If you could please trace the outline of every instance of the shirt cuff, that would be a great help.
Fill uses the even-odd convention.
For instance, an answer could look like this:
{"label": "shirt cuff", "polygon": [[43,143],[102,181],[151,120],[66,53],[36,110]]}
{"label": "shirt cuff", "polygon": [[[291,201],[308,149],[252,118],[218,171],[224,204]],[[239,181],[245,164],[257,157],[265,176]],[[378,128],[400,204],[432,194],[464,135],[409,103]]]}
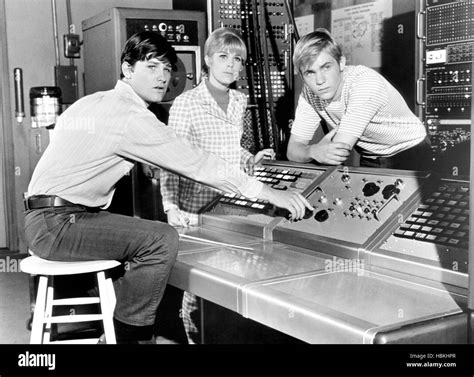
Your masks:
{"label": "shirt cuff", "polygon": [[166,214],[169,210],[174,209],[178,209],[179,207],[177,205],[173,204],[164,203],[163,205],[163,209]]}
{"label": "shirt cuff", "polygon": [[242,195],[250,199],[257,199],[260,194],[263,188],[263,183],[253,178],[251,178],[248,185],[247,185],[246,189],[241,192]]}

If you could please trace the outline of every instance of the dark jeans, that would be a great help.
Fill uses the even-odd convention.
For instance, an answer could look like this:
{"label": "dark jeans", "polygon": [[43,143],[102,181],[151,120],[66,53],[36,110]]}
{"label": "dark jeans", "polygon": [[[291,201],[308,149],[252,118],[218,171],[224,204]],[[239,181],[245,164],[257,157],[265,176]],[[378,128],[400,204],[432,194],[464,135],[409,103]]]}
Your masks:
{"label": "dark jeans", "polygon": [[428,171],[432,170],[433,164],[433,155],[429,140],[427,137],[425,140],[413,147],[390,157],[379,157],[374,159],[361,156],[360,161],[360,165],[366,167],[371,167],[393,169],[413,170],[422,171]]}
{"label": "dark jeans", "polygon": [[137,326],[154,325],[157,308],[163,295],[172,267],[176,259],[179,238],[176,231],[168,224],[110,213],[105,211],[91,211],[81,206],[70,206],[30,210],[25,213],[25,234],[29,248],[38,256],[49,260],[66,261],[73,261],[103,259],[114,259],[124,263],[125,274],[115,282],[117,302],[114,314],[115,318],[127,324]]}

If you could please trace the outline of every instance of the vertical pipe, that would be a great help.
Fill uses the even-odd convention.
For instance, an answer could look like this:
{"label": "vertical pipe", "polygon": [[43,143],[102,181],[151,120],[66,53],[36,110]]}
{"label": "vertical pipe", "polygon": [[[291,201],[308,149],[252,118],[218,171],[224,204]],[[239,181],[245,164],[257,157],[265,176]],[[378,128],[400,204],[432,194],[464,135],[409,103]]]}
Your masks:
{"label": "vertical pipe", "polygon": [[23,81],[22,70],[21,68],[14,68],[14,79],[15,87],[14,85],[15,101],[15,116],[18,123],[22,123],[25,116],[24,107]]}
{"label": "vertical pipe", "polygon": [[60,65],[59,46],[58,30],[57,21],[56,2],[55,0],[51,0],[52,11],[53,21],[53,33],[54,37],[55,55],[55,65],[58,66]]}

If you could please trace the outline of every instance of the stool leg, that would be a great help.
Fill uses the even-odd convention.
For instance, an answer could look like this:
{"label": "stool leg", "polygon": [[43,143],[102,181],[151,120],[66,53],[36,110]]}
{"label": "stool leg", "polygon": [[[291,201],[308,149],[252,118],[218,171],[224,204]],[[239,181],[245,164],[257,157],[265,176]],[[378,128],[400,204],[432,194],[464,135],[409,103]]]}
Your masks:
{"label": "stool leg", "polygon": [[106,280],[107,290],[107,296],[109,299],[109,301],[111,313],[112,317],[113,315],[116,303],[116,299],[114,287],[113,282],[111,278],[107,278]]}
{"label": "stool leg", "polygon": [[103,321],[104,331],[107,344],[116,344],[116,340],[113,322],[113,309],[111,299],[108,294],[108,286],[106,282],[104,270],[97,273],[97,277],[99,289],[100,302]]}
{"label": "stool leg", "polygon": [[50,276],[48,280],[48,284],[46,296],[46,300],[45,313],[44,317],[45,327],[43,335],[43,344],[50,343],[51,339],[52,325],[51,320],[53,308],[54,292],[54,277]]}
{"label": "stool leg", "polygon": [[46,298],[48,282],[48,276],[40,276],[39,279],[38,289],[34,313],[33,318],[32,328],[30,338],[30,344],[41,344],[42,340],[43,333],[44,315],[46,302]]}

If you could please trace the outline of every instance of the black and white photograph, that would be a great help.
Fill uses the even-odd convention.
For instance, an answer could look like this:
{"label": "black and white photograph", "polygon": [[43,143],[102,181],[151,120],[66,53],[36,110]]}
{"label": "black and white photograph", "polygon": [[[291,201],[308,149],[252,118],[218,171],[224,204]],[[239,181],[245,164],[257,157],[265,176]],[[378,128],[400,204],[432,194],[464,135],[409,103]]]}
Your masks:
{"label": "black and white photograph", "polygon": [[474,0],[0,0],[0,377],[21,376],[426,376],[473,377],[474,373],[474,238],[470,221],[474,197],[470,189],[474,166],[471,155],[472,73],[474,66]]}

